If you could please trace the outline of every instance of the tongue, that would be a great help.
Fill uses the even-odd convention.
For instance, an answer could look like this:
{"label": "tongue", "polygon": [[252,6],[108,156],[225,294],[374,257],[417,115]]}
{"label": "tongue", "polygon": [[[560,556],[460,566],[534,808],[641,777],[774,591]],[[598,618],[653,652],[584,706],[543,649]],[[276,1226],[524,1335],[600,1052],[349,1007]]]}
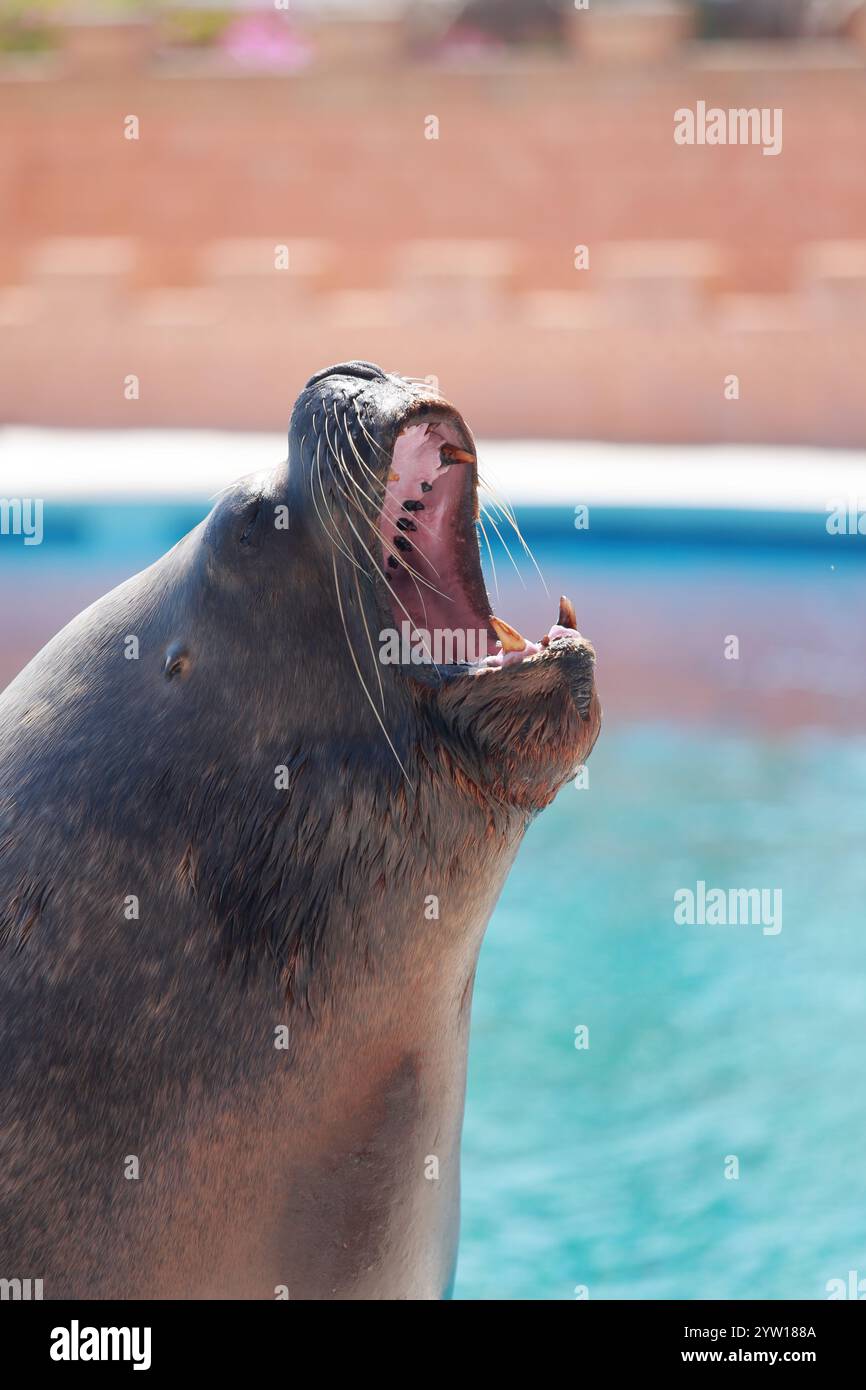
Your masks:
{"label": "tongue", "polygon": [[514,650],[508,651],[501,650],[486,659],[486,666],[503,667],[520,663],[526,658],[539,652],[541,648],[539,644],[526,640],[524,648],[518,651]]}
{"label": "tongue", "polygon": [[500,640],[500,650],[495,654],[486,658],[486,666],[501,667],[517,664],[536,654],[552,640],[565,637],[580,637],[573,606],[567,598],[561,597],[558,619],[539,644],[524,638],[514,627],[491,615],[490,623]]}

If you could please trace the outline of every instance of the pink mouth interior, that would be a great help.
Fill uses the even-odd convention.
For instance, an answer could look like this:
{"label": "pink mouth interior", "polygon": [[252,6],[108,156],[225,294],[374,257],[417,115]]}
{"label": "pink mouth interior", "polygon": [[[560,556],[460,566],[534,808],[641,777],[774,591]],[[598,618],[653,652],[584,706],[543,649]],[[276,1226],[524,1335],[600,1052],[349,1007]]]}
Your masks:
{"label": "pink mouth interior", "polygon": [[485,594],[474,524],[475,487],[473,466],[467,462],[442,463],[440,452],[443,445],[466,448],[455,425],[442,420],[408,426],[396,441],[391,464],[392,479],[388,482],[378,525],[382,543],[384,573],[391,593],[395,625],[410,621],[415,629],[430,632],[439,629],[488,631],[488,605],[480,612],[481,596]]}

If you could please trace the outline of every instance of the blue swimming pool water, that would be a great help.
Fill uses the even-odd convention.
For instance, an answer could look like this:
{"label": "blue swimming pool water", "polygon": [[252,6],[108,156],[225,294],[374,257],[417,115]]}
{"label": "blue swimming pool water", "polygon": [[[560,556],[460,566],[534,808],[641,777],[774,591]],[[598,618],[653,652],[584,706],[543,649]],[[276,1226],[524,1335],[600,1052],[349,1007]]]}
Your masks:
{"label": "blue swimming pool water", "polygon": [[[481,958],[474,1006],[464,1144],[462,1240],[456,1298],[570,1299],[585,1285],[591,1298],[823,1298],[829,1279],[866,1274],[866,1042],[866,739],[816,734],[774,740],[655,726],[607,729],[592,757],[588,790],[567,789],[532,827],[490,926]],[[676,926],[672,894],[700,879],[712,886],[779,887],[783,893],[782,931],[766,936],[760,926]],[[589,1027],[589,1050],[575,1050],[574,1029]],[[726,1156],[739,1159],[739,1179],[725,1179]]]}

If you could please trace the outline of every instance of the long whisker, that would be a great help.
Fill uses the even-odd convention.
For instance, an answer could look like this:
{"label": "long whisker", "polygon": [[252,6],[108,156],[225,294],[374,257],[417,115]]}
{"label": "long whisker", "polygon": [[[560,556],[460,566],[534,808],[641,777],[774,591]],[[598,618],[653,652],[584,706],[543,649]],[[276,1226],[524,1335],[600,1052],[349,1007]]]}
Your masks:
{"label": "long whisker", "polygon": [[[376,531],[370,520],[363,511],[355,498],[352,497],[341,485],[332,468],[331,473],[331,481],[346,500],[356,511],[363,519],[372,530]],[[354,524],[350,515],[346,512],[345,517],[354,534],[373,565],[375,571],[379,573],[383,580],[383,582],[387,582],[385,578],[384,572],[367,546]],[[322,481],[320,463],[320,456],[321,438],[318,438],[315,460],[318,473],[318,477],[323,503],[333,523],[334,520],[333,515],[327,505]],[[327,441],[332,454],[337,464],[341,471],[351,477],[344,460],[341,455],[336,453],[330,443],[329,437]],[[392,591],[392,595],[403,611],[412,628],[417,632],[414,621],[405,606],[396,594]],[[427,622],[426,603],[413,577],[413,581],[423,609],[425,626]],[[365,574],[362,566],[359,566],[352,556],[343,548],[342,544],[338,541],[339,548],[352,562],[356,569]],[[366,622],[362,609],[362,617],[375,663],[376,659],[375,652]],[[380,682],[380,692],[382,696],[384,711],[384,694],[381,688],[381,680],[379,672],[378,665],[375,665],[377,676]],[[433,661],[433,655],[428,646],[427,651],[432,663]],[[412,575],[414,572],[409,565],[404,566]],[[325,426],[325,433],[327,439],[327,420]],[[442,597],[447,598],[448,596],[443,594]],[[418,576],[425,583],[422,577]]]}
{"label": "long whisker", "polygon": [[[328,506],[322,479],[319,454],[322,440],[318,438],[316,452],[314,458],[311,462],[310,477],[310,491],[316,513],[325,533],[329,539],[354,566],[364,572],[363,567],[359,565],[344,544],[334,521],[333,515]],[[316,499],[313,481],[313,465],[315,465],[323,505],[331,521],[335,534],[327,526],[322,516]]]}
{"label": "long whisker", "polygon": [[[442,598],[447,602],[453,602],[453,598],[437,588],[422,576],[414,567],[404,560],[402,553],[398,553],[395,549],[370,521],[362,511],[361,515],[370,528],[375,540],[379,540],[388,554],[396,559],[400,568],[406,572],[411,578],[423,608],[426,622],[426,606],[423,595],[418,587],[419,582],[431,592]],[[384,571],[380,569],[380,573],[386,578]],[[341,487],[343,495],[348,496]]]}
{"label": "long whisker", "polygon": [[340,592],[335,557],[332,552],[332,564],[336,597],[348,649],[362,688],[392,753],[408,785],[414,792],[414,786],[403,765],[368,689],[356,657],[348,631]]}
{"label": "long whisker", "polygon": [[383,714],[385,713],[385,698],[380,669],[380,663],[375,650],[364,610],[357,573],[352,572],[357,595],[359,611],[367,638],[380,691],[380,701]]}
{"label": "long whisker", "polygon": [[[345,424],[344,419],[343,427],[350,446],[358,462],[370,478],[377,488],[382,486],[381,482],[372,471],[364,459],[359,453],[350,432]],[[387,486],[386,484],[383,499],[380,506],[372,497],[367,499],[373,502],[377,512],[382,514],[390,521],[396,523],[397,517],[397,512],[393,513],[386,511],[386,504],[390,500],[387,493]],[[416,514],[412,517],[416,524],[421,526],[432,533],[432,528],[429,523]],[[439,572],[427,556],[427,563],[439,578]],[[404,560],[402,563],[412,572],[418,574]],[[350,479],[355,485],[359,487],[356,480],[349,474]],[[423,582],[427,583],[419,573],[417,577]],[[359,418],[359,422],[363,430],[363,425]],[[368,439],[371,437],[364,431]],[[444,598],[449,596],[442,595]],[[428,584],[428,587],[434,587]]]}
{"label": "long whisker", "polygon": [[[367,546],[364,541],[348,513],[346,513],[346,520],[375,568],[387,585],[387,580],[384,572]],[[413,629],[417,631],[416,626],[412,617],[396,593],[391,589],[392,596],[399,605]],[[426,622],[426,606],[424,603],[423,597],[418,590],[424,612],[425,624]],[[344,496],[348,496],[337,481],[334,477],[335,483]],[[431,662],[433,661],[433,656],[428,647],[428,652]],[[369,519],[365,518],[369,524]]]}
{"label": "long whisker", "polygon": [[[344,415],[343,429],[354,454],[358,462],[375,486],[378,488],[384,486],[360,454],[351,433],[346,423]],[[387,453],[378,446],[371,438],[361,422],[356,409],[355,414],[359,424],[370,442],[376,446],[384,457],[388,458]],[[384,484],[385,492],[388,484]]]}
{"label": "long whisker", "polygon": [[[339,459],[346,479],[373,507],[377,516],[381,516],[396,525],[401,509],[399,505],[394,513],[387,510],[387,503],[394,500],[388,496],[386,486],[381,503],[364,489],[349,469],[341,453]],[[344,422],[343,428],[350,446],[357,460],[379,488],[382,484],[371,471],[359,453],[353,439]],[[433,529],[430,523],[414,512],[412,518],[416,526],[433,534]],[[439,573],[428,556],[424,556],[428,564],[439,579]],[[427,582],[418,574],[422,582]],[[412,570],[411,566],[405,565],[408,569]]]}
{"label": "long whisker", "polygon": [[387,451],[383,449],[381,445],[375,440],[370,435],[365,426],[360,416],[357,406],[353,402],[356,418],[361,429],[370,444],[384,457],[388,457]]}
{"label": "long whisker", "polygon": [[[387,500],[387,489],[369,468],[358,451],[353,438],[343,419],[342,428],[348,442],[359,464],[367,473],[377,488],[382,490],[382,499],[373,496],[362,487],[349,468],[341,452],[336,451],[328,440],[333,456],[338,463],[345,478],[362,497],[371,504],[376,517],[384,512],[385,501]],[[334,407],[334,416],[337,421],[336,407]],[[340,425],[338,420],[338,431]]]}
{"label": "long whisker", "polygon": [[[376,538],[380,541],[389,554],[394,556],[403,569],[432,592],[449,602],[454,600],[428,581],[396,551],[366,514],[355,498],[350,496],[334,477],[334,481],[341,493],[368,525]],[[334,455],[344,476],[351,484],[354,480],[343,457]],[[428,559],[428,563],[438,578],[438,572]],[[423,603],[423,598],[419,592],[419,597]],[[426,622],[426,605],[424,609]],[[384,576],[384,572],[380,568],[380,572]],[[417,591],[417,582],[415,586]]]}
{"label": "long whisker", "polygon": [[485,508],[485,513],[502,545],[518,576],[523,587],[526,588],[525,582],[519,568],[513,556],[498,527],[491,511]]}
{"label": "long whisker", "polygon": [[[385,583],[387,584],[387,580],[383,570],[365,543],[357,529],[352,522],[351,518],[347,513],[346,518],[350,526],[354,532],[359,542]],[[398,604],[402,610],[414,631],[417,631],[416,625],[411,615],[397,594],[391,588],[390,592],[393,598]],[[427,620],[426,604],[417,584],[414,579],[414,572],[410,570],[416,590],[423,609],[425,624]],[[433,660],[432,652],[428,651],[431,661]],[[365,518],[370,526],[369,519]],[[339,491],[344,491],[341,487]]]}
{"label": "long whisker", "polygon": [[[397,558],[400,566],[432,592],[449,602],[453,601],[450,595],[446,594],[428,580],[412,565],[407,561],[402,553],[398,554],[393,544],[365,514],[364,518],[382,544],[387,553]],[[437,578],[440,578],[439,571],[427,555],[424,555],[426,562]],[[386,520],[394,522],[395,518],[387,513]],[[354,483],[351,473],[347,472],[348,481]]]}
{"label": "long whisker", "polygon": [[482,479],[479,473],[479,481],[494,503],[502,513],[516,535],[524,551],[533,565],[548,596],[550,592],[543,574],[537,562],[533,553],[522,534],[511,506],[500,497],[486,479]]}
{"label": "long whisker", "polygon": [[[487,549],[490,560],[496,593],[498,603],[500,599],[500,595],[496,568],[492,550],[484,523],[479,515],[478,521]],[[487,510],[482,503],[482,507],[487,515]]]}
{"label": "long whisker", "polygon": [[[395,549],[378,528],[375,528],[387,553],[396,557],[401,567],[432,591],[449,602],[453,601],[452,597],[438,589],[421,575],[402,555],[398,556]],[[384,510],[387,497],[387,488],[381,505],[364,491],[349,469],[341,453],[338,459],[345,477],[374,507],[377,516],[384,515],[386,519],[396,524],[396,516]],[[370,469],[358,451],[344,420],[343,428],[356,459],[369,475],[378,488],[382,486],[380,481]],[[432,527],[416,514],[412,518],[432,534]],[[425,554],[425,560],[437,578],[441,577],[437,568]]]}

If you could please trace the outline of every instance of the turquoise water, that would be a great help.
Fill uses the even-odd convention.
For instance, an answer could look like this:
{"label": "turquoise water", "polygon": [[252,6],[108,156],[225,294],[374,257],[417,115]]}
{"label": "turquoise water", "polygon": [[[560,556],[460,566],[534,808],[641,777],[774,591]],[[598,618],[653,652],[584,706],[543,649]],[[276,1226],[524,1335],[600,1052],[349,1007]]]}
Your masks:
{"label": "turquoise water", "polygon": [[[827,1280],[866,1270],[866,1106],[864,1023],[866,1012],[866,738],[813,732],[772,739],[653,725],[606,729],[591,760],[589,789],[568,787],[532,827],[493,919],[482,951],[473,1015],[464,1142],[462,1238],[456,1298],[571,1299],[582,1284],[593,1298],[823,1298]],[[782,931],[766,936],[760,926],[676,926],[672,894],[700,879],[709,886],[782,888]],[[575,1050],[574,1028],[589,1028],[589,1049]],[[728,1155],[739,1159],[739,1179],[724,1177]]]}

